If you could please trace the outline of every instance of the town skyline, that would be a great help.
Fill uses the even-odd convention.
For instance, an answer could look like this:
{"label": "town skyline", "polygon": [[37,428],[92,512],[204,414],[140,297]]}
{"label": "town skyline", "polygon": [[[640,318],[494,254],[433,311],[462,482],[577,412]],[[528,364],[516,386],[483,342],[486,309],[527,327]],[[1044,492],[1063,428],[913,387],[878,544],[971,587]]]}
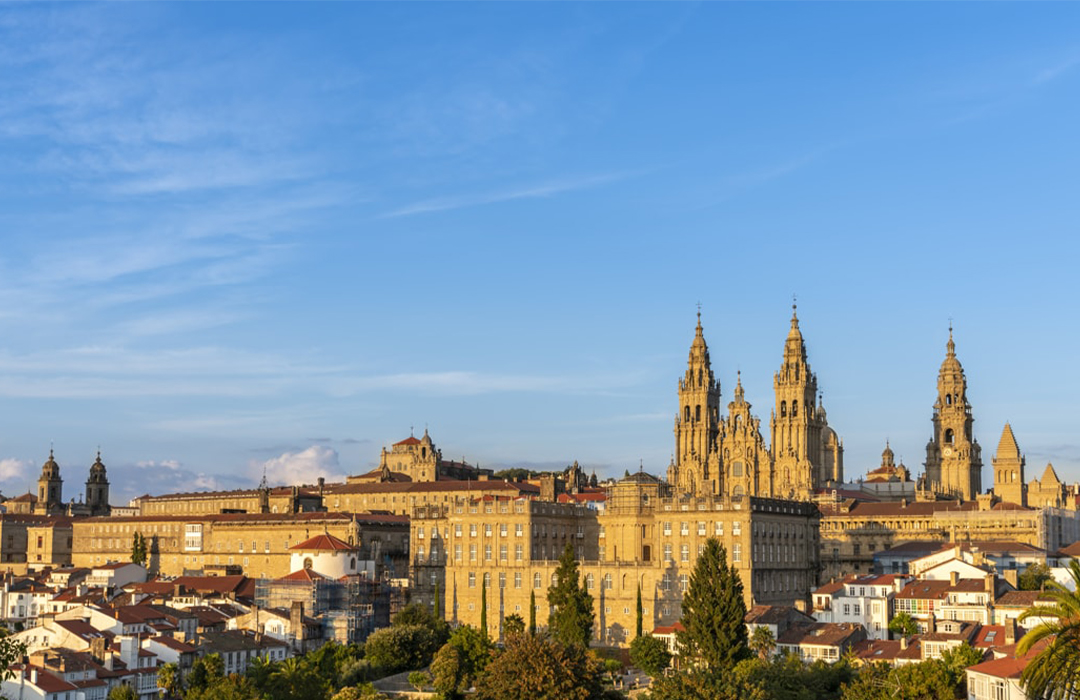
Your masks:
{"label": "town skyline", "polygon": [[673,450],[677,379],[685,369],[698,304],[725,410],[739,373],[754,414],[767,423],[793,296],[830,423],[843,440],[848,480],[877,466],[886,441],[916,476],[921,472],[949,325],[967,378],[987,488],[1001,426],[1010,421],[1033,479],[1051,461],[1064,481],[1080,480],[1074,306],[1066,291],[1078,243],[1073,178],[1080,61],[1073,6],[505,6],[427,7],[420,13],[392,6],[260,6],[258,18],[241,6],[29,6],[0,9],[0,89],[13,98],[0,109],[1,246],[0,251],[0,490],[10,498],[31,489],[53,445],[69,499],[78,495],[99,446],[119,504],[140,493],[255,486],[264,472],[277,483],[359,473],[376,465],[380,449],[427,427],[446,456],[490,467],[559,469],[576,460],[604,478],[638,468],[663,475]]}

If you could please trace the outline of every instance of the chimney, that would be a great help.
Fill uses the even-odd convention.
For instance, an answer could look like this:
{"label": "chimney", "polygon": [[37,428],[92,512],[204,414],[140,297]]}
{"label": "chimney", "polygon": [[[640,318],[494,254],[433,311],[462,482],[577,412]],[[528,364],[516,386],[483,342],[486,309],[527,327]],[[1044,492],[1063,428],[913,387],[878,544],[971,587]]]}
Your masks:
{"label": "chimney", "polygon": [[92,657],[95,662],[102,665],[105,663],[106,651],[106,641],[104,637],[96,637],[91,642],[90,648]]}
{"label": "chimney", "polygon": [[304,642],[304,605],[302,601],[295,601],[291,603],[290,618],[290,627],[295,639],[299,642]]}
{"label": "chimney", "polygon": [[900,649],[905,651],[908,647],[908,639],[906,635],[902,635],[900,639]]}
{"label": "chimney", "polygon": [[31,685],[37,685],[38,677],[38,672],[36,667],[30,667],[30,674],[29,679]]}
{"label": "chimney", "polygon": [[1010,584],[1014,589],[1019,589],[1018,576],[1018,570],[1014,569],[1006,569],[1003,573],[1004,578],[1006,582]]}
{"label": "chimney", "polygon": [[959,579],[959,573],[956,571],[951,571],[950,574],[950,584],[953,586],[957,586]]}
{"label": "chimney", "polygon": [[937,625],[936,616],[932,613],[929,618],[928,625],[928,631],[931,633],[937,633]]}
{"label": "chimney", "polygon": [[1007,618],[1005,621],[1005,645],[1011,645],[1016,643],[1017,631],[1016,618]]}
{"label": "chimney", "polygon": [[995,587],[995,576],[992,572],[985,575],[984,580],[985,592],[989,594],[990,598],[989,602],[993,602]]}
{"label": "chimney", "polygon": [[806,614],[808,608],[806,599],[798,599],[794,601],[794,608],[800,612]]}

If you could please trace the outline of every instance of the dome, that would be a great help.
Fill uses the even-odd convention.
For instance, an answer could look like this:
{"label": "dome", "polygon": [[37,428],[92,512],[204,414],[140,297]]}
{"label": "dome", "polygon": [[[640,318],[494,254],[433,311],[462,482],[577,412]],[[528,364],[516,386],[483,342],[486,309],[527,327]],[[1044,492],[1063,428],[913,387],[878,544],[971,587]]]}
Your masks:
{"label": "dome", "polygon": [[51,448],[48,460],[42,465],[42,477],[51,479],[59,477],[59,466],[54,457],[53,451]]}

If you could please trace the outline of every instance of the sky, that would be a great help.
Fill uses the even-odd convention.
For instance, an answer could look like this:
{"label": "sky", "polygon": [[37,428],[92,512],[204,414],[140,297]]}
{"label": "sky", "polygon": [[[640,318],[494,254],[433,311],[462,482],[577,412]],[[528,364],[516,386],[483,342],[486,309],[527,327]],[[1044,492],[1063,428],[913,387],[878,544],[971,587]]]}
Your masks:
{"label": "sky", "polygon": [[0,490],[9,498],[31,489],[52,447],[65,479],[65,499],[79,498],[97,449],[108,467],[114,505],[143,493],[242,487],[332,479],[373,469],[381,448],[427,428],[444,455],[489,467],[561,468],[575,460],[604,478],[638,468],[663,473],[672,455],[677,380],[686,366],[698,306],[726,406],[740,371],[747,398],[767,426],[793,297],[830,421],[845,443],[845,472],[851,479],[878,465],[886,440],[915,474],[921,472],[950,321],[967,378],[987,486],[1002,425],[1010,421],[1033,477],[1052,461],[1063,480],[1080,480],[1080,334],[1075,296],[1080,214],[1080,5],[1073,3],[565,3],[308,3],[0,4]]}

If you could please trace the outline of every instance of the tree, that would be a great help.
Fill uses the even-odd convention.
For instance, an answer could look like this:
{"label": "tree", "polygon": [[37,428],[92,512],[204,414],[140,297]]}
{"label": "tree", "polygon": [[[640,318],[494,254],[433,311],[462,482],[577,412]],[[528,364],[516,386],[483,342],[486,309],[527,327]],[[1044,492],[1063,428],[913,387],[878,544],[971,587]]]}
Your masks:
{"label": "tree", "polygon": [[182,689],[182,684],[178,665],[174,661],[163,665],[158,668],[157,679],[157,684],[165,693],[165,697],[178,697]]}
{"label": "tree", "polygon": [[291,657],[278,664],[270,679],[269,697],[273,700],[324,700],[330,692],[330,682],[320,674],[318,668],[304,658]]}
{"label": "tree", "polygon": [[199,689],[191,689],[184,695],[184,700],[263,700],[263,696],[258,692],[248,679],[237,674],[233,674],[227,677],[222,676],[216,677],[209,686]]}
{"label": "tree", "polygon": [[594,621],[593,598],[580,583],[577,563],[572,545],[567,543],[555,573],[556,583],[549,588],[547,598],[552,609],[548,621],[549,632],[554,639],[565,644],[579,644],[586,648],[591,640]]}
{"label": "tree", "polygon": [[224,676],[224,664],[219,654],[210,654],[195,661],[188,675],[187,684],[190,691],[204,691]]}
{"label": "tree", "polygon": [[983,660],[983,652],[972,647],[968,642],[964,641],[959,646],[947,648],[941,653],[941,661],[962,691],[962,695],[966,698],[966,668],[979,663]]}
{"label": "tree", "polygon": [[649,635],[635,637],[630,646],[630,660],[633,665],[639,668],[651,677],[658,677],[669,665],[672,658],[665,641]]}
{"label": "tree", "polygon": [[636,607],[636,637],[641,637],[643,633],[643,605],[640,581],[639,581],[637,586]]}
{"label": "tree", "polygon": [[463,655],[459,649],[448,642],[436,652],[431,664],[432,683],[436,691],[446,700],[454,700],[462,696],[469,686],[469,682],[466,677]]}
{"label": "tree", "polygon": [[4,637],[0,639],[0,680],[6,680],[14,677],[15,672],[10,669],[11,665],[19,662],[26,653],[26,646],[24,643],[15,641],[9,637]]}
{"label": "tree", "polygon": [[888,628],[891,633],[898,635],[908,637],[917,633],[918,629],[916,621],[906,612],[898,612],[889,623]]}
{"label": "tree", "polygon": [[528,631],[530,635],[535,635],[537,631],[536,620],[536,603],[535,590],[530,591],[529,622]]}
{"label": "tree", "polygon": [[486,639],[489,635],[488,629],[487,610],[487,579],[486,576],[482,578],[480,624],[481,632]]}
{"label": "tree", "polygon": [[1035,562],[1027,567],[1020,575],[1018,579],[1018,589],[1027,591],[1042,590],[1046,584],[1053,578],[1049,568],[1046,564]]}
{"label": "tree", "polygon": [[342,688],[339,692],[332,696],[331,700],[387,700],[387,696],[377,691],[371,683],[365,683],[362,685]]}
{"label": "tree", "polygon": [[1045,595],[1051,602],[1047,605],[1038,605],[1028,609],[1020,616],[1019,620],[1038,619],[1044,620],[1023,637],[1017,647],[1017,657],[1037,650],[1023,671],[1021,679],[1029,697],[1051,700],[1080,697],[1080,559],[1072,559],[1067,570],[1073,582],[1073,591],[1055,580],[1047,581]]}
{"label": "tree", "polygon": [[515,613],[505,617],[503,621],[503,631],[505,636],[509,636],[515,634],[524,634],[526,627],[523,618],[519,615]]}
{"label": "tree", "polygon": [[682,602],[682,621],[685,631],[677,633],[677,638],[686,655],[708,669],[729,668],[742,659],[749,657],[748,636],[744,620],[746,612],[742,583],[737,571],[729,567],[726,560],[726,549],[713,537],[708,539],[690,577],[689,585]]}
{"label": "tree", "polygon": [[462,625],[454,630],[449,641],[443,648],[452,647],[459,652],[458,663],[460,667],[460,681],[463,685],[462,692],[472,686],[476,680],[484,671],[492,657],[493,646],[488,638],[475,628],[467,625]]}
{"label": "tree", "polygon": [[269,689],[271,678],[276,668],[277,664],[269,660],[268,656],[256,656],[248,665],[244,676],[261,692]]}
{"label": "tree", "polygon": [[958,687],[945,665],[939,660],[929,660],[922,662],[891,668],[884,664],[876,664],[862,669],[852,682],[843,687],[842,700],[955,700],[958,696]]}
{"label": "tree", "polygon": [[422,692],[424,687],[429,684],[429,678],[428,674],[422,671],[412,671],[407,678],[409,684],[415,688],[417,692]]}
{"label": "tree", "polygon": [[603,695],[599,665],[588,656],[584,646],[577,642],[566,644],[542,635],[515,635],[507,641],[505,650],[493,659],[476,684],[476,700],[599,700]]}
{"label": "tree", "polygon": [[751,650],[757,654],[760,659],[765,660],[769,659],[776,646],[776,639],[769,627],[762,625],[757,625],[749,639],[749,646]]}
{"label": "tree", "polygon": [[434,634],[429,628],[419,625],[401,625],[377,630],[368,637],[365,646],[366,659],[374,666],[390,671],[419,669],[428,665],[438,647]]}
{"label": "tree", "polygon": [[129,685],[123,684],[112,687],[107,696],[107,700],[139,700],[138,695],[134,689]]}
{"label": "tree", "polygon": [[131,555],[131,562],[140,565],[145,565],[148,553],[147,542],[145,538],[140,532],[136,531],[133,536],[132,550]]}

